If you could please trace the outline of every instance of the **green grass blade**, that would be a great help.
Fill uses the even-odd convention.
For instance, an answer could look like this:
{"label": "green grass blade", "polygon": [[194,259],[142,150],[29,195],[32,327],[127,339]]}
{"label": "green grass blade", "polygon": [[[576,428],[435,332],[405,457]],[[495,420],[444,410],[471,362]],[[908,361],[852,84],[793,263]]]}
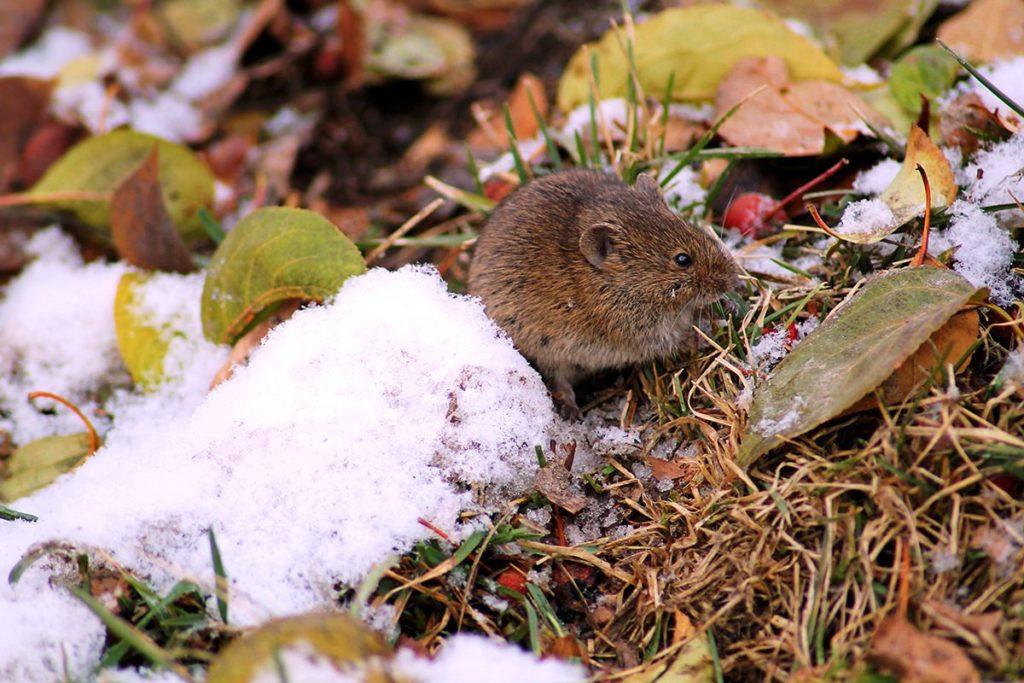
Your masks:
{"label": "green grass blade", "polygon": [[0,504],[0,519],[8,521],[21,520],[30,522],[34,522],[38,520],[38,517],[30,514],[17,511]]}
{"label": "green grass blade", "polygon": [[1020,117],[1024,118],[1024,108],[1014,101],[987,78],[983,75],[972,65],[953,50],[941,40],[936,40],[937,43],[954,57],[959,64],[973,77],[977,80],[996,97]]}
{"label": "green grass blade", "polygon": [[206,233],[215,244],[219,245],[225,237],[226,233],[210,212],[205,208],[200,208],[197,213],[199,219]]}
{"label": "green grass blade", "polygon": [[551,135],[543,116],[540,113],[534,98],[532,89],[528,88],[526,90],[529,103],[545,143],[546,150],[553,167],[557,170],[562,170],[563,166],[558,148]]}
{"label": "green grass blade", "polygon": [[186,680],[191,680],[184,668],[179,665],[168,652],[161,647],[147,635],[128,622],[115,615],[96,599],[86,590],[77,586],[70,586],[69,591],[95,614],[113,635],[125,642],[156,666],[169,669]]}
{"label": "green grass blade", "polygon": [[506,102],[503,108],[504,117],[510,145],[510,152],[512,155],[521,186],[529,182],[530,177],[518,146],[518,140],[513,126],[509,107]]}
{"label": "green grass blade", "polygon": [[208,534],[211,554],[215,577],[215,594],[218,611],[222,621],[225,625],[229,624],[228,613],[229,596],[228,591],[228,583],[227,576],[220,551],[216,541],[214,530],[211,525],[208,529]]}

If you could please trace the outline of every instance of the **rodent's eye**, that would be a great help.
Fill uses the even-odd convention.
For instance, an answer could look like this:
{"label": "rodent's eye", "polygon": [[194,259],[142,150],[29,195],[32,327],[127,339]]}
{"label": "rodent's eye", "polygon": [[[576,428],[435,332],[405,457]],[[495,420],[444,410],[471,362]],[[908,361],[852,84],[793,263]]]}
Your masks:
{"label": "rodent's eye", "polygon": [[690,255],[684,252],[679,252],[674,258],[675,263],[680,267],[685,268],[691,266],[693,261]]}

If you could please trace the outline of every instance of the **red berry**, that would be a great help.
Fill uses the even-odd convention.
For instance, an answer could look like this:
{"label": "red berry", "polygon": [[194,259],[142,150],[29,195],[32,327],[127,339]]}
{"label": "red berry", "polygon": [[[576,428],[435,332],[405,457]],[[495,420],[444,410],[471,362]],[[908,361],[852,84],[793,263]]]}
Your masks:
{"label": "red berry", "polygon": [[522,594],[526,594],[526,585],[527,581],[525,575],[515,569],[510,568],[504,570],[497,578],[497,583],[508,589]]}
{"label": "red berry", "polygon": [[771,231],[771,220],[783,221],[787,218],[784,211],[778,210],[771,217],[766,214],[777,204],[776,200],[765,194],[751,192],[738,195],[730,204],[723,218],[723,225],[727,228],[737,229],[746,236],[758,238]]}

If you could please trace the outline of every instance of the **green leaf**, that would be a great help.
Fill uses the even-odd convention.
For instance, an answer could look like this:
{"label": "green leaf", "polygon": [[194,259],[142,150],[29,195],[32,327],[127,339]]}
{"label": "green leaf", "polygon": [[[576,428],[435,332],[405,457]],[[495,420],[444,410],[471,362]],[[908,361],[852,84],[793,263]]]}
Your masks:
{"label": "green leaf", "polygon": [[[158,174],[164,203],[175,226],[187,241],[201,238],[205,234],[197,210],[212,205],[214,188],[213,176],[206,165],[188,148],[153,136],[125,129],[86,139],[65,153],[26,195],[29,201],[73,212],[79,220],[97,229],[102,238],[109,241],[110,209],[113,193],[127,177],[137,170],[156,146],[158,150]],[[68,198],[75,193],[83,194],[81,198]]]}
{"label": "green leaf", "polygon": [[335,294],[348,277],[366,272],[365,263],[356,246],[329,221],[316,213],[307,210],[277,207],[260,209],[242,219],[226,237],[212,257],[202,296],[202,325],[207,338],[218,343],[231,343],[247,329],[260,313],[287,299],[321,301]]}
{"label": "green leaf", "polygon": [[150,313],[141,306],[140,288],[144,287],[154,274],[142,272],[126,272],[120,279],[114,300],[114,320],[118,347],[123,360],[135,383],[146,390],[151,390],[166,379],[164,372],[165,359],[172,338],[184,335],[167,324],[157,325],[152,321]]}
{"label": "green leaf", "polygon": [[[793,32],[774,14],[749,8],[714,4],[664,10],[635,27],[634,59],[638,83],[646,94],[664,93],[669,80],[673,82],[672,98],[676,100],[709,101],[713,99],[719,83],[740,58],[776,54],[785,61],[793,80],[819,79],[842,83],[843,76],[837,65],[808,39]],[[592,55],[600,71],[598,99],[627,96],[630,73],[629,58],[624,49],[625,37],[612,28],[598,41],[584,46],[571,58],[558,85],[557,102],[560,109],[567,111],[587,102],[590,91],[590,66],[587,55]]]}
{"label": "green leaf", "polygon": [[738,461],[744,468],[784,440],[794,438],[840,414],[882,383],[936,331],[946,323],[977,291],[967,280],[951,270],[921,267],[886,272],[869,280],[860,293],[837,309],[781,362],[770,377],[755,391],[749,414],[747,433],[741,439]]}
{"label": "green leaf", "polygon": [[916,115],[921,109],[921,95],[933,100],[948,90],[956,78],[959,71],[958,62],[942,48],[936,45],[926,45],[913,48],[892,65],[889,84],[894,98],[905,110]]}
{"label": "green leaf", "polygon": [[[209,668],[206,680],[210,683],[245,683],[253,679],[258,672],[271,670],[275,654],[285,647],[299,644],[329,659],[336,665],[372,665],[371,660],[391,657],[391,650],[379,635],[357,619],[343,613],[310,613],[303,615],[273,620],[235,640],[222,650]],[[366,680],[379,680],[371,675]]]}
{"label": "green leaf", "polygon": [[17,449],[7,461],[6,474],[0,484],[0,501],[10,502],[27,495],[50,484],[58,477],[74,468],[90,454],[90,435],[84,432],[68,435],[44,437],[28,443]]}

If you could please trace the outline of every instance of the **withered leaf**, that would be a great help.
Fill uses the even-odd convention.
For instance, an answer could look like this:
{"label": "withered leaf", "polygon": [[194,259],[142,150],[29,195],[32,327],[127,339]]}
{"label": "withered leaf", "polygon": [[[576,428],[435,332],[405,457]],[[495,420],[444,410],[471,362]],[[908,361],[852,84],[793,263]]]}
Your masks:
{"label": "withered leaf", "polygon": [[534,483],[535,489],[542,494],[552,503],[566,510],[572,514],[576,514],[585,508],[588,499],[572,486],[571,479],[571,474],[564,466],[559,463],[552,462],[538,470]]}
{"label": "withered leaf", "polygon": [[869,655],[873,660],[896,673],[904,683],[979,683],[981,679],[977,669],[961,648],[949,640],[921,632],[900,615],[886,617],[878,626],[872,638]]}
{"label": "withered leaf", "polygon": [[111,203],[110,214],[112,237],[117,252],[127,262],[144,269],[187,273],[196,270],[191,254],[173,223],[164,203],[158,177],[158,147],[154,146],[152,151],[138,168],[123,181],[114,192]]}

